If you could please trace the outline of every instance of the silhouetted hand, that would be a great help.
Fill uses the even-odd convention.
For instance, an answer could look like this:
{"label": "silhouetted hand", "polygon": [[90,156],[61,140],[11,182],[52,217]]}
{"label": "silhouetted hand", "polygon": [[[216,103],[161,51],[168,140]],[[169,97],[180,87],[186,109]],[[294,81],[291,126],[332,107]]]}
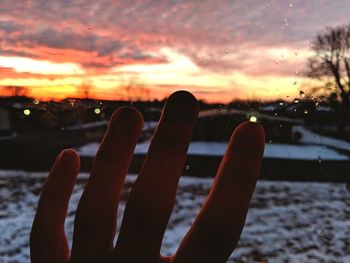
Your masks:
{"label": "silhouetted hand", "polygon": [[79,169],[79,156],[72,150],[65,150],[57,158],[50,173],[40,198],[30,237],[31,259],[33,263],[92,262],[96,263],[113,262],[121,263],[136,262],[158,263],[163,262],[226,262],[239,240],[245,221],[252,194],[259,174],[264,146],[264,132],[261,125],[249,122],[243,123],[234,131],[208,197],[193,224],[181,243],[175,255],[171,257],[160,257],[160,250],[163,237],[174,203],[179,179],[184,165],[191,136],[198,113],[197,100],[189,93],[182,90],[171,95],[166,104],[139,176],[133,186],[128,199],[117,243],[113,244],[116,231],[117,209],[125,178],[143,123],[142,117],[138,111],[129,107],[121,108],[114,113],[102,143],[97,153],[92,171],[76,211],[73,244],[70,252],[64,230],[64,223],[69,202]]}

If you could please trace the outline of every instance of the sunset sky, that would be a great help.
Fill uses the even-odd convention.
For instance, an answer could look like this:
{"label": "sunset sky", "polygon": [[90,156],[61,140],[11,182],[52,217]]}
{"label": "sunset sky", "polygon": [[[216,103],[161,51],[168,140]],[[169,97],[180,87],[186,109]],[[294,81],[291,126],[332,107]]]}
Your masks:
{"label": "sunset sky", "polygon": [[[84,96],[83,85],[91,85],[90,96],[103,99],[118,99],[137,94],[151,98],[161,98],[178,89],[185,89],[194,93],[197,97],[211,101],[221,101],[226,102],[237,98],[262,99],[295,97],[302,86],[309,85],[309,80],[305,76],[307,58],[312,54],[309,45],[314,36],[326,27],[349,24],[350,0],[270,0],[212,0],[158,0],[121,1],[105,0],[70,0],[0,0],[0,95],[6,95],[5,86],[24,86],[29,88],[29,95],[39,99],[59,99],[67,97]],[[125,87],[131,87],[128,95]]]}

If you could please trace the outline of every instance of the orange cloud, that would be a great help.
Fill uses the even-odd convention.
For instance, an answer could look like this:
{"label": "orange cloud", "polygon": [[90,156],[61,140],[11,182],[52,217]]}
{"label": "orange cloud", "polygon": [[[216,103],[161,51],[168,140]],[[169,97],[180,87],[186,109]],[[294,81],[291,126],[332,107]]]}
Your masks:
{"label": "orange cloud", "polygon": [[[286,1],[257,0],[241,1],[222,0],[218,1],[176,1],[168,0],[157,2],[152,0],[108,1],[77,0],[71,3],[59,1],[30,0],[32,1],[3,1],[0,5],[0,22],[1,56],[5,58],[24,58],[32,60],[30,70],[24,70],[21,62],[29,60],[18,60],[17,65],[0,64],[0,85],[23,85],[32,87],[33,94],[45,94],[45,96],[69,96],[80,93],[71,87],[77,87],[86,80],[94,81],[97,96],[118,97],[117,87],[123,87],[123,79],[138,77],[144,85],[151,87],[155,97],[161,97],[173,88],[187,88],[210,100],[228,100],[232,97],[242,96],[249,97],[283,96],[296,93],[299,83],[305,80],[299,73],[303,71],[308,53],[308,44],[317,32],[325,27],[348,22],[347,0],[332,1],[324,0],[294,0],[292,6]],[[57,72],[47,72],[43,60],[57,66]],[[178,55],[176,64],[171,57],[161,51],[165,48]],[[181,57],[186,60],[191,63],[181,64]],[[77,71],[67,65],[76,65]],[[60,68],[63,64],[65,69]]]}

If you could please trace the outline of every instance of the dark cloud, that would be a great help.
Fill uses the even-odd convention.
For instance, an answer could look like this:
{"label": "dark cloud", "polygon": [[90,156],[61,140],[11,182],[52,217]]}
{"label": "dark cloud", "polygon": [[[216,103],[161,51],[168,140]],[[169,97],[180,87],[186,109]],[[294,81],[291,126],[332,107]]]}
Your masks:
{"label": "dark cloud", "polygon": [[32,57],[32,55],[30,53],[23,51],[14,50],[9,48],[10,49],[0,49],[0,55],[3,56],[9,56],[26,57]]}
{"label": "dark cloud", "polygon": [[90,34],[83,34],[69,30],[65,31],[60,31],[49,28],[43,28],[35,32],[26,33],[26,32],[18,34],[6,38],[8,42],[22,45],[26,47],[30,47],[34,48],[37,46],[45,46],[49,48],[62,49],[73,49],[83,51],[96,52],[100,55],[103,56],[107,54],[112,54],[122,49],[123,45],[121,42],[108,38],[89,33]]}
{"label": "dark cloud", "polygon": [[7,34],[15,32],[18,32],[22,27],[18,24],[11,21],[0,21],[0,31],[2,31],[6,33]]}

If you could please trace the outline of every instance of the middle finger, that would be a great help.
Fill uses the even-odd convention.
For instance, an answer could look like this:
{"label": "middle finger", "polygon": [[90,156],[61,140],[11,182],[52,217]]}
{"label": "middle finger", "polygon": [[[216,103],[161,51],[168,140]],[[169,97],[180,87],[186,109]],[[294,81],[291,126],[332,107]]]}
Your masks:
{"label": "middle finger", "polygon": [[164,109],[161,119],[151,143],[148,154],[146,158],[138,178],[133,187],[127,202],[121,229],[117,243],[115,257],[116,262],[157,262],[159,258],[159,252],[164,233],[174,204],[178,182],[180,176],[183,168],[189,143],[191,138],[193,129],[198,113],[198,106],[197,101],[192,94],[184,91],[180,91],[171,95],[168,100]]}

